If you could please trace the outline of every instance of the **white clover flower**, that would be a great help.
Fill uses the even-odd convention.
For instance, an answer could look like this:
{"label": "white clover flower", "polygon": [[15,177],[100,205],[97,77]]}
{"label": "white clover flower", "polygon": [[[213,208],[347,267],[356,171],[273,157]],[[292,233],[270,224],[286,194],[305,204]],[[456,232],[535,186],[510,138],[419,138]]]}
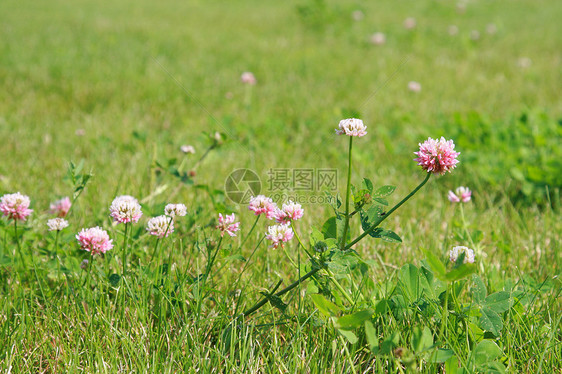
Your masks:
{"label": "white clover flower", "polygon": [[417,23],[416,22],[415,18],[411,17],[409,17],[405,19],[403,24],[406,29],[410,30],[415,28]]}
{"label": "white clover flower", "polygon": [[475,255],[473,250],[465,246],[455,246],[449,253],[449,258],[451,262],[456,262],[458,258],[463,252],[465,253],[465,257],[464,258],[463,263],[474,263],[475,259]]}
{"label": "white clover flower", "polygon": [[384,33],[380,32],[377,32],[373,34],[370,39],[371,43],[375,45],[381,45],[385,44],[386,41],[386,37]]}
{"label": "white clover flower", "polygon": [[146,230],[150,232],[150,234],[156,236],[160,238],[166,237],[174,231],[173,218],[163,215],[152,218],[148,221]]}
{"label": "white clover flower", "polygon": [[456,203],[461,202],[466,203],[470,201],[471,199],[472,192],[471,191],[468,187],[460,186],[454,191],[456,192],[450,191],[448,193],[448,198],[450,202]]}
{"label": "white clover flower", "polygon": [[256,78],[252,72],[243,72],[241,76],[241,82],[248,85],[254,85],[257,83],[257,79]]}
{"label": "white clover flower", "polygon": [[195,148],[191,145],[182,145],[180,148],[181,152],[187,154],[194,154],[195,152]]}
{"label": "white clover flower", "polygon": [[124,196],[119,196],[114,199],[110,207],[111,216],[116,222],[123,223],[133,222],[137,223],[142,215],[141,207],[137,200],[133,197],[128,195],[122,195]]}
{"label": "white clover flower", "polygon": [[346,119],[340,121],[338,126],[339,128],[335,130],[337,135],[346,135],[350,136],[361,137],[367,134],[367,128],[364,124],[362,120],[354,118]]}
{"label": "white clover flower", "polygon": [[187,213],[187,209],[185,205],[180,203],[181,204],[167,204],[165,208],[165,215],[172,217],[180,216],[182,217],[186,215]]}
{"label": "white clover flower", "polygon": [[69,226],[69,225],[68,221],[62,218],[53,218],[55,219],[50,219],[47,221],[47,225],[49,229],[49,231],[60,231]]}
{"label": "white clover flower", "polygon": [[408,84],[408,89],[413,92],[417,93],[421,91],[421,84],[418,82],[414,81],[410,81]]}

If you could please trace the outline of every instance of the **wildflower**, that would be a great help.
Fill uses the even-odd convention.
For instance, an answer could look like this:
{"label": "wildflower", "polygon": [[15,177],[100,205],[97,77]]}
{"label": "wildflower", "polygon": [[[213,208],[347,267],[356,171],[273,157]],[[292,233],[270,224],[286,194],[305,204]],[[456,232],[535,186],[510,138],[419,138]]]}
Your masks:
{"label": "wildflower", "polygon": [[182,145],[180,148],[181,152],[187,154],[194,154],[195,152],[195,148],[191,145]]}
{"label": "wildflower", "polygon": [[417,93],[421,91],[421,84],[415,81],[410,81],[408,84],[408,89],[413,92]]}
{"label": "wildflower", "polygon": [[170,234],[174,232],[173,218],[163,215],[151,218],[147,223],[147,228],[145,229],[151,233],[149,234],[156,236],[160,238],[166,237]]}
{"label": "wildflower", "polygon": [[373,34],[370,39],[371,43],[375,45],[381,45],[385,44],[386,41],[386,37],[384,33],[380,32],[377,32]]}
{"label": "wildflower", "polygon": [[18,192],[16,193],[3,195],[0,199],[0,210],[4,216],[6,216],[10,219],[24,221],[26,221],[26,218],[34,211],[29,209],[30,201],[29,197]]}
{"label": "wildflower", "polygon": [[167,204],[165,208],[165,215],[172,217],[180,216],[182,217],[186,215],[187,213],[187,209],[185,205],[183,204]]}
{"label": "wildflower", "polygon": [[50,219],[47,221],[47,225],[49,229],[49,231],[60,231],[65,228],[69,226],[69,225],[68,221],[63,218],[52,218],[54,219]]}
{"label": "wildflower", "polygon": [[357,21],[361,21],[364,17],[364,13],[360,10],[356,10],[352,12],[352,19],[357,22]]}
{"label": "wildflower", "polygon": [[442,175],[448,172],[455,168],[458,162],[457,158],[460,153],[454,151],[455,144],[452,140],[447,140],[442,136],[440,140],[436,140],[429,138],[423,143],[419,144],[420,148],[418,152],[414,152],[418,157],[415,159],[422,168],[428,172],[437,173]]}
{"label": "wildflower", "polygon": [[231,237],[236,236],[235,232],[240,230],[239,228],[240,222],[234,222],[235,220],[235,216],[233,212],[231,215],[225,215],[224,217],[219,212],[219,219],[218,217],[219,224],[215,227],[221,231],[221,238],[224,234],[224,232],[228,233]]}
{"label": "wildflower", "polygon": [[474,263],[475,259],[475,255],[473,250],[465,246],[456,246],[451,250],[449,252],[449,258],[451,262],[456,262],[459,256],[464,252],[465,256],[463,262],[464,263]]}
{"label": "wildflower", "polygon": [[367,134],[367,128],[364,124],[362,120],[353,118],[349,119],[345,119],[340,121],[338,126],[339,128],[335,130],[337,135],[346,135],[350,136],[361,137]]}
{"label": "wildflower", "polygon": [[470,38],[474,41],[476,41],[480,39],[480,32],[476,30],[472,30],[470,34]]}
{"label": "wildflower", "polygon": [[81,269],[86,270],[88,267],[89,261],[86,259],[85,259],[81,262],[80,267]]}
{"label": "wildflower", "polygon": [[491,35],[495,34],[497,32],[497,28],[495,24],[493,23],[491,23],[486,26],[486,32]]}
{"label": "wildflower", "polygon": [[218,131],[211,135],[210,136],[211,140],[215,142],[216,144],[214,145],[222,145],[224,141],[223,136],[220,132],[219,133]]}
{"label": "wildflower", "polygon": [[76,235],[76,239],[77,239],[82,249],[92,253],[92,255],[104,253],[113,248],[112,241],[106,231],[99,227],[92,227],[94,228],[83,229]]}
{"label": "wildflower", "polygon": [[281,224],[268,227],[268,233],[265,238],[273,242],[270,247],[277,249],[279,246],[283,247],[283,243],[287,242],[293,238],[294,234],[292,228],[290,227],[290,223],[284,223],[286,224]]}
{"label": "wildflower", "polygon": [[69,197],[65,197],[63,198],[54,202],[50,204],[50,213],[62,218],[66,217],[72,205],[72,204]]}
{"label": "wildflower", "polygon": [[460,186],[454,192],[450,190],[448,193],[448,198],[450,202],[457,203],[462,201],[464,203],[469,202],[471,199],[471,195],[472,193],[470,189],[466,187]]}
{"label": "wildflower", "polygon": [[301,205],[290,200],[285,204],[283,204],[282,209],[277,209],[274,215],[275,220],[279,223],[290,223],[290,221],[298,220],[303,217],[304,211]]}
{"label": "wildflower", "polygon": [[415,18],[411,17],[409,17],[405,19],[403,24],[406,29],[410,30],[415,28],[416,26],[416,22]]}
{"label": "wildflower", "polygon": [[138,222],[142,214],[141,207],[137,200],[133,197],[128,195],[123,195],[115,198],[112,203],[110,207],[111,215],[115,221],[121,223]]}
{"label": "wildflower", "polygon": [[81,129],[76,129],[75,134],[77,136],[84,136],[86,133],[85,129],[79,128]]}
{"label": "wildflower", "polygon": [[277,209],[276,205],[271,198],[269,198],[263,195],[256,196],[251,196],[248,208],[253,211],[255,215],[265,214],[267,219],[272,219]]}
{"label": "wildflower", "polygon": [[255,85],[257,82],[257,81],[253,73],[249,72],[243,72],[241,76],[241,82],[245,84],[251,85]]}

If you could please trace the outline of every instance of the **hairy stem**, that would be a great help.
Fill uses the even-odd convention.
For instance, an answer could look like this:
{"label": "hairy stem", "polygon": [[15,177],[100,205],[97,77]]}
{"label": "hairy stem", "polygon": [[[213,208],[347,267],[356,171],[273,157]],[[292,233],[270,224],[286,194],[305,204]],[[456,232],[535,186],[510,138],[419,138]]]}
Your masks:
{"label": "hairy stem", "polygon": [[369,229],[365,231],[354,240],[345,247],[345,251],[349,249],[358,242],[373,231],[387,218],[395,211],[414,195],[426,184],[432,174],[428,172],[426,178],[411,192],[403,199],[398,203],[383,216],[378,219]]}
{"label": "hairy stem", "polygon": [[348,172],[347,179],[346,196],[345,217],[344,228],[343,233],[340,244],[340,250],[344,250],[346,246],[346,242],[347,234],[349,227],[350,216],[349,213],[349,203],[351,187],[351,180],[352,158],[352,151],[353,137],[350,136],[349,146],[348,161]]}

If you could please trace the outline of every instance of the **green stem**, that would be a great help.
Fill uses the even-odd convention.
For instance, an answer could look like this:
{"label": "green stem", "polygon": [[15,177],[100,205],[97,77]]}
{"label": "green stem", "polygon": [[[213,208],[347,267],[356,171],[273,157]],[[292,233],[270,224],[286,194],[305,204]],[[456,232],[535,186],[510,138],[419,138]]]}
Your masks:
{"label": "green stem", "polygon": [[[246,261],[242,270],[238,276],[238,277],[233,288],[235,291],[242,277],[255,253],[265,238],[265,234],[264,236],[262,236],[260,240]],[[235,314],[237,314],[240,300],[242,296],[242,292],[241,292],[236,303],[236,310]]]}
{"label": "green stem", "polygon": [[346,343],[341,335],[339,335],[339,338],[342,344],[346,354],[346,358],[348,359],[353,374],[355,374],[357,373],[355,368],[353,360],[351,356],[347,347]]}
{"label": "green stem", "polygon": [[330,276],[330,278],[336,287],[344,297],[352,306],[354,305],[354,301],[353,300],[349,295],[343,288],[340,283],[336,280],[333,273],[327,269],[327,271]]}
{"label": "green stem", "polygon": [[54,246],[55,257],[58,261],[59,276],[61,272],[62,274],[62,271],[61,266],[62,268],[61,259],[58,255],[58,240],[60,232],[60,230],[57,230],[55,235],[55,239]]}
{"label": "green stem", "polygon": [[[274,295],[279,297],[295,288],[301,283],[307,279],[311,277],[321,270],[321,268],[315,268],[304,275],[296,281],[291,284]],[[268,298],[266,297],[260,301],[253,306],[242,313],[242,315],[247,317],[255,312],[268,302]]]}
{"label": "green stem", "polygon": [[94,255],[92,255],[88,265],[88,271],[87,288],[88,296],[87,300],[89,300],[92,295],[91,294],[92,290],[91,288],[92,266],[94,259]]}
{"label": "green stem", "polygon": [[252,226],[250,230],[243,240],[238,249],[239,250],[241,249],[246,242],[250,236],[256,226],[256,225],[259,220],[261,216],[262,215],[258,215]]}
{"label": "green stem", "polygon": [[211,251],[209,251],[209,260],[208,260],[203,281],[204,286],[206,282],[211,270],[217,256],[220,250],[221,245],[223,238],[222,236],[217,245],[217,248],[213,256],[211,258]]}
{"label": "green stem", "polygon": [[363,238],[368,235],[376,228],[387,218],[395,211],[400,207],[416,193],[426,184],[432,174],[428,172],[426,178],[411,192],[403,199],[391,209],[383,216],[378,219],[369,229],[365,231],[349,244],[345,247],[345,251],[349,249]]}
{"label": "green stem", "polygon": [[439,340],[440,344],[443,340],[442,339],[447,330],[447,326],[448,320],[447,322],[448,316],[448,306],[449,290],[452,285],[447,284],[447,287],[445,293],[445,297],[443,309],[442,314],[442,327],[439,336]]}
{"label": "green stem", "polygon": [[346,247],[346,240],[349,227],[350,216],[349,213],[349,203],[351,187],[351,180],[352,158],[352,150],[353,138],[351,135],[349,141],[348,165],[347,185],[346,192],[346,196],[345,217],[344,228],[342,237],[340,245],[340,249],[343,251]]}
{"label": "green stem", "polygon": [[172,226],[173,220],[173,218],[169,217],[168,218],[168,223],[164,234],[162,237],[158,237],[156,243],[156,244],[152,253],[149,263],[153,263],[152,262],[157,251],[158,245],[160,241],[160,239],[165,240],[163,239],[167,237],[171,224]]}
{"label": "green stem", "polygon": [[126,268],[127,247],[127,234],[129,222],[125,223],[124,235],[123,248],[122,260],[123,264],[122,263],[123,269],[123,277],[125,276]]}
{"label": "green stem", "polygon": [[160,241],[160,237],[158,237],[156,241],[156,243],[151,256],[150,259],[149,263],[152,263],[153,260],[158,247],[158,245]]}
{"label": "green stem", "polygon": [[464,214],[464,210],[463,205],[464,203],[461,202],[460,204],[461,218],[463,226],[463,228],[470,242],[473,249],[475,250],[477,249],[474,243],[469,231],[468,230],[468,226],[467,226]]}
{"label": "green stem", "polygon": [[212,145],[208,147],[204,153],[200,158],[194,165],[191,170],[195,170],[202,162],[208,155],[210,151],[217,147],[217,143],[215,140]]}
{"label": "green stem", "polygon": [[302,242],[294,226],[293,221],[291,221],[291,227],[293,231],[294,235],[297,239],[298,242],[303,249],[312,260],[313,256],[307,249]]}
{"label": "green stem", "polygon": [[282,246],[280,247],[282,247],[284,252],[286,256],[294,267],[298,269],[298,266],[290,256],[287,251],[284,245]]}
{"label": "green stem", "polygon": [[18,253],[19,254],[21,259],[25,269],[26,267],[27,269],[27,265],[21,249],[21,247],[19,239],[17,232],[17,220],[14,219],[14,232]]}

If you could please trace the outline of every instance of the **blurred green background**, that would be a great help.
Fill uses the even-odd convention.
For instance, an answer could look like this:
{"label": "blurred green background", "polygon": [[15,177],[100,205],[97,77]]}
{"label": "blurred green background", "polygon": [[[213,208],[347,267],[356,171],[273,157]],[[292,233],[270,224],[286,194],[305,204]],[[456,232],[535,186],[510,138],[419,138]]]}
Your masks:
{"label": "blurred green background", "polygon": [[[548,204],[562,185],[561,119],[562,2],[541,0],[487,1],[324,1],[318,0],[262,1],[60,1],[3,0],[0,6],[0,135],[4,141],[0,151],[0,190],[7,192],[21,190],[44,206],[56,196],[69,194],[63,178],[68,161],[84,159],[97,176],[87,193],[92,201],[107,205],[117,191],[146,196],[156,187],[150,181],[151,161],[185,157],[178,151],[181,144],[193,144],[201,155],[206,145],[202,131],[227,133],[230,142],[209,156],[196,181],[221,189],[230,170],[249,166],[265,178],[270,167],[344,167],[346,143],[333,135],[339,120],[352,115],[364,119],[370,134],[361,140],[355,154],[357,172],[383,184],[406,184],[403,193],[421,176],[412,158],[418,143],[429,136],[453,138],[461,155],[461,165],[453,175],[438,181],[442,192],[459,184],[474,186],[492,203],[505,194],[516,204]],[[240,74],[245,71],[254,72],[258,84],[249,88],[240,83]],[[382,46],[371,43],[372,33],[383,32],[387,40]],[[408,90],[410,80],[421,83],[421,93]],[[406,28],[403,21],[410,16],[417,22],[413,29]]]}

